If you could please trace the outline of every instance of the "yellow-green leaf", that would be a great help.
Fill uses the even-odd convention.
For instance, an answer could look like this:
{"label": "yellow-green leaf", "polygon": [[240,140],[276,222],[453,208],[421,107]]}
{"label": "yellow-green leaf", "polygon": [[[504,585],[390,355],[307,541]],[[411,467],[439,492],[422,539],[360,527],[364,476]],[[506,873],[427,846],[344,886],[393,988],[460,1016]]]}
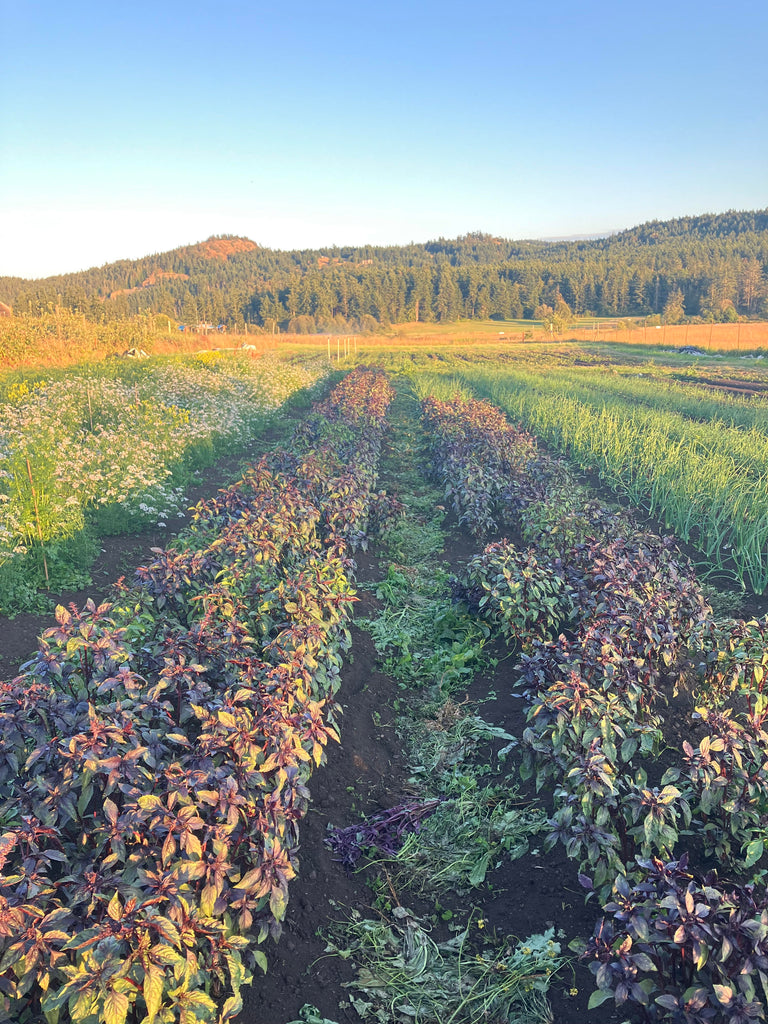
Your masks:
{"label": "yellow-green leaf", "polygon": [[153,1024],[161,1005],[164,979],[164,971],[156,965],[150,965],[145,974],[143,988],[143,992],[146,1005],[149,1024]]}
{"label": "yellow-green leaf", "polygon": [[119,898],[119,894],[115,892],[107,907],[107,912],[110,918],[118,922],[122,916],[122,909]]}
{"label": "yellow-green leaf", "polygon": [[129,1001],[127,996],[112,989],[107,994],[103,1004],[102,1017],[105,1024],[125,1024],[125,1022],[129,1008]]}
{"label": "yellow-green leaf", "polygon": [[276,921],[282,921],[287,908],[287,902],[284,893],[278,888],[274,888],[271,893],[269,902],[271,911]]}
{"label": "yellow-green leaf", "polygon": [[200,898],[200,908],[203,915],[207,917],[213,916],[214,908],[218,894],[215,886],[208,884],[203,888]]}

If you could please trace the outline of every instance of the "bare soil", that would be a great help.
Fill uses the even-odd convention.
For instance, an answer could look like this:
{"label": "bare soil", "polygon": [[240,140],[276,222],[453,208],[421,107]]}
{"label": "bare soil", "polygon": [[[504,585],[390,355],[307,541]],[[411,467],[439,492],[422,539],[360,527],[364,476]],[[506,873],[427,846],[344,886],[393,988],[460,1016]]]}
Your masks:
{"label": "bare soil", "polygon": [[759,381],[745,379],[731,380],[676,375],[675,379],[682,384],[708,388],[715,391],[720,391],[741,397],[754,397],[764,395],[768,390],[768,383]]}

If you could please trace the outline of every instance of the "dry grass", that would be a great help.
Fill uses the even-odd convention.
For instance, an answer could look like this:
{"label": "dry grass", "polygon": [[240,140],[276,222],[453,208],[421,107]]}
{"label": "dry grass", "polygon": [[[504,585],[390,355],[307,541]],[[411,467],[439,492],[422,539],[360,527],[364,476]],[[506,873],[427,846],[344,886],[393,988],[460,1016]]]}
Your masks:
{"label": "dry grass", "polygon": [[411,323],[395,325],[380,334],[367,336],[341,335],[277,335],[272,337],[281,349],[288,345],[321,352],[325,349],[335,361],[338,354],[344,355],[344,339],[347,338],[352,352],[386,347],[388,351],[408,352],[418,348],[440,349],[463,345],[498,345],[505,348],[519,344],[574,341],[599,342],[668,347],[694,346],[708,352],[752,352],[760,349],[768,351],[768,322],[745,322],[729,324],[696,324],[655,327],[626,326],[627,321],[591,321],[577,324],[561,334],[553,336],[536,321],[463,321],[452,324]]}
{"label": "dry grass", "polygon": [[0,370],[64,367],[88,361],[97,361],[133,348],[139,348],[151,355],[185,354],[214,349],[237,349],[246,344],[253,346],[257,355],[275,349],[275,341],[272,335],[199,334],[188,332],[154,330],[150,327],[146,318],[137,317],[130,320],[100,324],[87,321],[82,315],[61,311],[40,317],[21,315],[0,318]]}
{"label": "dry grass", "polygon": [[577,324],[561,335],[552,337],[540,324],[530,321],[463,321],[452,324],[411,323],[395,325],[371,336],[341,335],[242,334],[203,334],[149,329],[147,317],[101,324],[89,323],[82,315],[61,311],[41,317],[22,316],[0,317],[0,369],[60,367],[91,360],[99,360],[137,346],[151,355],[185,354],[208,350],[237,349],[245,345],[253,346],[255,353],[276,352],[283,354],[327,354],[333,361],[348,356],[363,356],[385,347],[389,353],[408,353],[418,349],[450,349],[457,346],[496,345],[505,350],[522,344],[556,341],[606,342],[665,347],[695,346],[707,352],[753,352],[759,349],[768,351],[768,323],[702,324],[655,327],[619,326],[617,321],[593,321]]}
{"label": "dry grass", "polygon": [[563,338],[585,341],[608,341],[628,344],[677,347],[694,346],[708,352],[745,352],[760,349],[768,350],[768,322],[742,322],[723,324],[696,324],[625,329],[617,328],[573,329],[564,334]]}

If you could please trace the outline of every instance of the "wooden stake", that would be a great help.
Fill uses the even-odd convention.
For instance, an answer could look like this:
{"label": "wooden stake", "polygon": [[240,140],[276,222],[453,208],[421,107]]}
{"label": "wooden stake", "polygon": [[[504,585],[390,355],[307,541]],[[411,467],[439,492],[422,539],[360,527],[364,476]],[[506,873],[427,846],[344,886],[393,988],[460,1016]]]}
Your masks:
{"label": "wooden stake", "polygon": [[33,499],[38,537],[41,547],[46,584],[49,585],[49,576],[46,557],[44,548],[37,496],[34,485],[29,457],[26,457],[26,463]]}
{"label": "wooden stake", "polygon": [[92,408],[90,388],[88,386],[87,391],[88,406],[90,426],[91,432],[93,432],[93,423]]}

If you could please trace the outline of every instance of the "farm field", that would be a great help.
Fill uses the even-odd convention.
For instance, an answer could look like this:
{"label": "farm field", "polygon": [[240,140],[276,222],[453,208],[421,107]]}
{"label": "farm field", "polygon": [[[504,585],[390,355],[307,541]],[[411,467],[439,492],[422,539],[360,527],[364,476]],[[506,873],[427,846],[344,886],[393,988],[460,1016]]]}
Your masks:
{"label": "farm field", "polygon": [[768,322],[749,322],[730,324],[692,324],[644,326],[642,318],[624,320],[591,318],[583,318],[575,320],[553,339],[549,331],[540,321],[522,320],[480,320],[466,321],[455,325],[416,323],[393,325],[389,341],[426,347],[444,344],[455,345],[470,343],[489,344],[500,341],[506,346],[519,342],[575,341],[592,344],[606,343],[646,348],[695,346],[708,353],[723,352],[739,355],[768,349]]}
{"label": "farm field", "polygon": [[[0,693],[4,808],[0,977],[7,1020],[142,1022],[240,1019],[251,1024],[508,1021],[517,1024],[659,1020],[726,1021],[760,1019],[768,996],[765,892],[768,797],[764,780],[768,620],[749,620],[765,608],[765,371],[756,363],[641,356],[609,346],[531,346],[521,353],[482,348],[385,352],[378,346],[357,356],[385,370],[353,370],[353,357],[335,367],[349,372],[310,415],[298,401],[270,435],[269,450],[236,484],[200,506],[169,550],[157,550],[110,596],[111,606],[56,615],[32,661]],[[237,437],[264,430],[263,406]],[[286,367],[285,397],[300,379]],[[230,376],[216,401],[239,386]],[[302,383],[322,380],[319,366]]]}
{"label": "farm field", "polygon": [[727,355],[741,360],[753,353],[768,354],[768,322],[755,321],[649,326],[642,319],[578,318],[554,338],[541,320],[471,320],[448,323],[421,322],[392,324],[378,332],[357,336],[353,330],[343,336],[325,333],[314,335],[254,331],[199,334],[193,331],[178,331],[176,322],[162,315],[138,315],[127,319],[94,324],[81,314],[62,309],[39,315],[16,314],[11,318],[0,317],[0,371],[22,371],[33,365],[41,369],[61,368],[120,355],[131,347],[146,351],[151,356],[192,356],[202,351],[237,352],[244,347],[259,354],[329,355],[334,361],[338,352],[344,354],[346,345],[387,358],[393,352],[460,350],[466,347],[485,350],[497,344],[502,355],[534,345],[538,348],[547,343],[578,342],[594,349],[604,344],[629,354],[640,352],[642,358],[661,348],[671,360],[675,349],[694,347],[709,355]]}

